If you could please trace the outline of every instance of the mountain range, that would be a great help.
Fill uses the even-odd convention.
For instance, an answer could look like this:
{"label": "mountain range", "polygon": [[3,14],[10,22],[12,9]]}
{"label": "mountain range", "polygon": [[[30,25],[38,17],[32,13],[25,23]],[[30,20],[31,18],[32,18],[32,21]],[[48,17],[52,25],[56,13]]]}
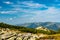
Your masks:
{"label": "mountain range", "polygon": [[30,28],[34,28],[41,27],[41,26],[47,28],[51,30],[58,30],[60,27],[60,23],[58,22],[40,22],[36,23],[29,23],[21,24],[17,24],[18,26],[22,26]]}

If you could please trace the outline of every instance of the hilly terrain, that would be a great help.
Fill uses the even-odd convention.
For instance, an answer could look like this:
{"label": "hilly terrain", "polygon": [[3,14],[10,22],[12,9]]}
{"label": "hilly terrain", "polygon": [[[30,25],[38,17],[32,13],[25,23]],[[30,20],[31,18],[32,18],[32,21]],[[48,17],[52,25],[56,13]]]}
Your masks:
{"label": "hilly terrain", "polygon": [[[8,28],[12,30],[13,29],[13,30],[18,30],[22,32],[28,32],[29,33],[37,34],[37,33],[43,33],[43,34],[55,34],[56,32],[52,30],[50,30],[44,27],[39,28],[38,26],[37,28],[29,28],[24,26],[16,26],[16,25],[10,25],[5,23],[0,23],[0,28]],[[49,30],[49,31],[45,31],[45,30]],[[37,28],[38,28],[38,29]],[[42,30],[41,30],[42,29]]]}
{"label": "hilly terrain", "polygon": [[51,30],[58,30],[60,27],[60,23],[58,22],[40,22],[38,23],[31,23],[19,24],[16,25],[20,26],[24,26],[30,28],[36,28],[41,26],[47,28]]}
{"label": "hilly terrain", "polygon": [[12,25],[4,23],[0,23],[0,40],[60,40],[60,30],[56,31],[51,30],[45,27],[41,26],[34,28],[29,28],[24,26],[20,26]]}

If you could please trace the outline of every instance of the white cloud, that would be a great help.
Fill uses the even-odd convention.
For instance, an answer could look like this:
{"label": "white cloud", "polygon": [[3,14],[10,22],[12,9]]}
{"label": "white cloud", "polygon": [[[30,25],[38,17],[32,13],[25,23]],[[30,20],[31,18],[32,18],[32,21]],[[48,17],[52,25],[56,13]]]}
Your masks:
{"label": "white cloud", "polygon": [[[55,21],[56,22],[56,21],[58,22],[60,19],[59,19],[59,16],[60,16],[60,11],[59,11],[60,9],[58,9],[54,7],[48,7],[48,9],[47,10],[31,10],[31,9],[20,9],[20,11],[24,12],[24,13],[33,14],[33,16],[29,18],[28,16],[31,16],[31,15],[27,15],[27,14],[25,14],[25,16],[24,15],[22,15],[23,18],[21,19],[24,20],[24,19],[29,19],[27,21],[30,20],[32,22],[32,21],[34,22],[35,21],[35,22],[39,22],[40,21],[40,22],[45,22],[46,21],[54,22]],[[39,20],[37,21],[37,20]],[[19,10],[19,9],[18,9]],[[59,19],[59,20],[58,19]]]}
{"label": "white cloud", "polygon": [[[47,10],[39,11],[31,11],[36,14],[33,18],[33,20],[35,20],[38,21],[36,20],[40,21],[60,21],[58,20],[60,15],[60,10],[59,12],[60,9],[57,9],[53,7],[49,7]],[[56,20],[54,20],[54,19],[55,19]]]}
{"label": "white cloud", "polygon": [[[40,8],[44,7],[47,8],[47,6],[43,4],[36,3],[32,1],[23,1],[25,2],[21,2],[17,4],[11,6],[16,7],[24,7],[35,8]],[[21,6],[21,4],[22,4],[22,5]]]}
{"label": "white cloud", "polygon": [[16,11],[11,10],[9,11],[0,11],[1,14],[12,14],[18,12]]}
{"label": "white cloud", "polygon": [[3,7],[1,6],[0,6],[1,9]]}
{"label": "white cloud", "polygon": [[2,3],[9,4],[14,4],[12,2],[8,1]]}
{"label": "white cloud", "polygon": [[35,3],[32,1],[29,2],[27,1],[20,3],[26,5],[26,7],[37,8],[41,7],[39,8],[43,7],[47,8],[45,7],[48,7],[42,4],[36,3]]}
{"label": "white cloud", "polygon": [[[25,9],[23,8],[24,6],[22,8],[20,8],[21,5],[18,5],[18,7],[17,7],[17,4],[16,7],[13,4],[14,8],[10,10],[14,10],[14,11],[2,11],[1,13],[20,13],[20,12],[24,12],[25,15],[22,15],[22,17],[23,17],[21,20],[23,19],[24,20],[26,18],[26,21],[27,19],[32,21],[37,21],[38,20],[38,21],[54,21],[55,18],[57,21],[60,21],[58,19],[60,15],[59,12],[60,13],[60,11],[59,11],[60,9],[58,9],[53,6],[53,7],[47,7],[46,5],[43,4],[35,3],[34,2],[23,2],[19,4],[23,4],[26,5],[25,7],[29,7],[29,9]],[[41,7],[49,8],[47,10],[37,10],[33,8],[41,8]],[[27,14],[33,14],[33,16],[32,17],[30,17],[30,19],[27,17],[32,15],[27,15]],[[12,18],[9,19],[12,20]],[[19,15],[20,16],[20,14]],[[24,18],[24,19],[23,18]]]}
{"label": "white cloud", "polygon": [[[2,11],[0,13],[2,13],[2,14],[12,14],[12,13],[25,12],[25,13],[33,13],[36,10],[34,8],[41,8],[41,7],[44,7],[47,8],[48,7],[42,4],[39,4],[39,3],[34,3],[33,1],[28,2],[28,1],[21,2],[20,4],[12,4],[12,2],[9,1],[3,2],[7,4],[12,4],[11,6],[13,7],[13,9],[10,9],[10,11]],[[25,9],[23,7],[29,7],[30,9]],[[22,4],[25,5],[25,6],[20,5]],[[33,12],[30,11],[33,11]],[[21,8],[22,7],[22,8]]]}
{"label": "white cloud", "polygon": [[9,20],[13,20],[13,18],[9,18]]}
{"label": "white cloud", "polygon": [[16,18],[18,17],[14,17],[12,18]]}

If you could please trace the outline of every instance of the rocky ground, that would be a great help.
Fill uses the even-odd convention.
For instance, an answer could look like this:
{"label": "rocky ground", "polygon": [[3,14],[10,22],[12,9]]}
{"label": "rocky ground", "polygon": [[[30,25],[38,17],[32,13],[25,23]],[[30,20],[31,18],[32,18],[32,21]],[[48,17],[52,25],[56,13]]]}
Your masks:
{"label": "rocky ground", "polygon": [[40,37],[46,36],[42,34],[39,36],[40,35],[29,33],[24,33],[17,30],[11,30],[7,28],[0,28],[0,40],[38,40],[39,38]]}
{"label": "rocky ground", "polygon": [[17,30],[12,30],[8,28],[0,28],[0,40],[60,40],[59,37],[60,39],[60,35],[56,36],[58,34],[54,35],[50,35],[40,34],[35,34],[29,33],[21,32]]}

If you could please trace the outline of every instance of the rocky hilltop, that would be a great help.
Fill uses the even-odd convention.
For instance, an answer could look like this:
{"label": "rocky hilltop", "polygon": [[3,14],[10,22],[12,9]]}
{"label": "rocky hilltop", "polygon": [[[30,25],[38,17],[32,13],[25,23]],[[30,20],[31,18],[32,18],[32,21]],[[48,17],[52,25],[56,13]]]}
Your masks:
{"label": "rocky hilltop", "polygon": [[16,26],[3,23],[0,23],[0,40],[49,40],[53,39],[51,40],[59,39],[59,37],[60,35],[59,35],[60,33],[58,34],[59,36],[56,35],[57,33],[57,32],[50,30],[46,28],[40,27],[34,28],[36,29],[30,28],[28,28],[20,26]]}

